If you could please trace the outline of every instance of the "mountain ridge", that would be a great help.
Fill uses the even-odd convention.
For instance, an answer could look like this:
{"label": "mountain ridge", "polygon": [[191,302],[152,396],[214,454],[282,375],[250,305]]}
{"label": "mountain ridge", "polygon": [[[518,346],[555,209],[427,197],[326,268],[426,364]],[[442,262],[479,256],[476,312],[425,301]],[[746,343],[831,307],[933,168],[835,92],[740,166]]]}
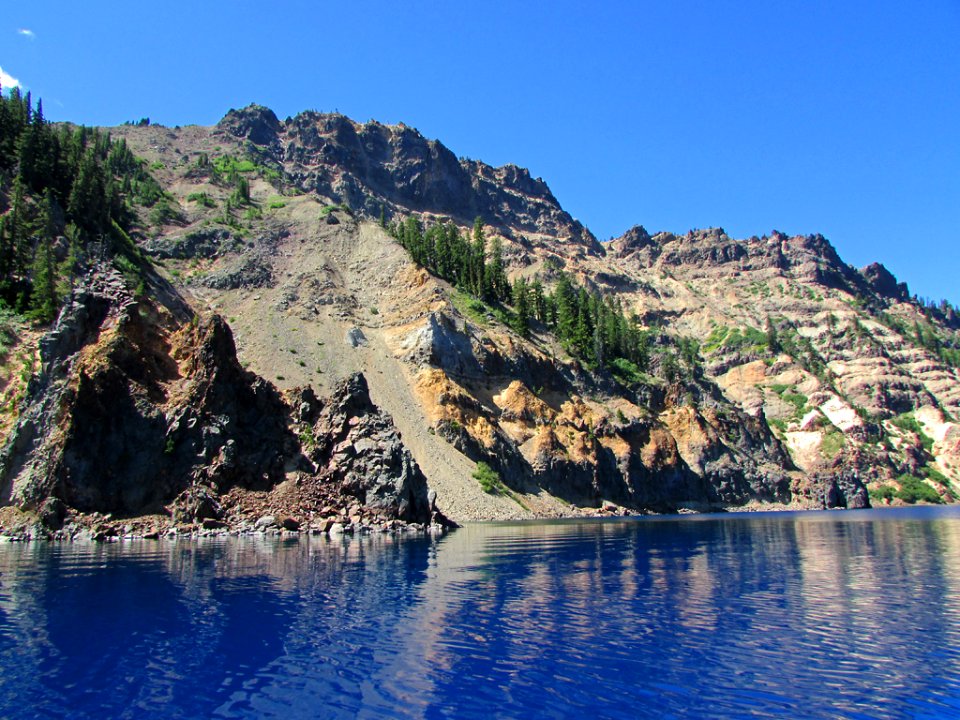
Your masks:
{"label": "mountain ridge", "polygon": [[[158,274],[148,294],[163,290],[203,317],[213,311],[228,320],[240,364],[289,396],[310,385],[335,395],[344,380],[361,372],[373,402],[393,419],[404,444],[436,493],[431,505],[455,520],[738,507],[860,507],[868,505],[867,486],[878,502],[954,501],[960,485],[960,383],[957,372],[956,314],[950,306],[930,307],[910,298],[908,289],[878,262],[860,270],[847,266],[824,236],[780,234],[734,241],[720,228],[651,235],[640,225],[603,244],[562,208],[545,183],[520,168],[457,158],[442,145],[403,125],[359,124],[339,114],[306,113],[281,121],[265,107],[232,110],[214,127],[121,126],[110,131],[148,166],[165,194],[154,207],[133,205],[139,223],[133,237]],[[468,237],[489,270],[500,258],[512,290],[492,300],[419,267],[388,229],[408,219],[425,232],[436,225]],[[564,286],[576,295],[585,341],[573,347],[561,332],[556,315]],[[618,333],[617,312],[643,345],[631,361],[605,355],[606,332]],[[283,410],[301,451],[310,433],[293,410]],[[489,492],[472,476],[487,464],[500,482]],[[536,287],[545,306],[518,322]],[[12,451],[29,460],[39,451],[12,444]],[[348,463],[348,445],[343,445],[331,463]]]}

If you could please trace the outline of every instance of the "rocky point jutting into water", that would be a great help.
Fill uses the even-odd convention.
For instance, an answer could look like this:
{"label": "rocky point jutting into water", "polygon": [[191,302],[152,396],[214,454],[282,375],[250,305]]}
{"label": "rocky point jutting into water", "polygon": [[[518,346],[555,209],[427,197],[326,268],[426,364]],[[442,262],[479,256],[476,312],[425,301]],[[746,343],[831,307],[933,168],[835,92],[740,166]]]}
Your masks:
{"label": "rocky point jutting into water", "polygon": [[[111,131],[148,166],[164,195],[137,210],[134,237],[145,266],[139,288],[103,260],[85,257],[86,274],[50,330],[18,326],[5,370],[4,527],[91,527],[97,532],[161,532],[172,524],[205,529],[275,526],[324,529],[378,523],[558,516],[582,513],[754,507],[863,507],[872,502],[955,501],[960,473],[958,322],[952,307],[919,304],[883,265],[850,268],[822,236],[730,238],[720,229],[651,234],[639,226],[604,244],[562,209],[544,182],[515,165],[496,168],[461,158],[408,127],[355,122],[341,115],[306,112],[282,122],[265,107],[231,111],[214,127],[125,126]],[[505,301],[480,298],[419,266],[388,229],[410,216],[423,228],[442,223],[466,233],[479,217],[473,240],[501,259],[515,295]],[[578,318],[589,355],[563,337],[553,310],[516,322],[533,284],[547,296],[565,283],[590,311]],[[602,317],[623,318],[643,344],[630,361],[608,357]]]}

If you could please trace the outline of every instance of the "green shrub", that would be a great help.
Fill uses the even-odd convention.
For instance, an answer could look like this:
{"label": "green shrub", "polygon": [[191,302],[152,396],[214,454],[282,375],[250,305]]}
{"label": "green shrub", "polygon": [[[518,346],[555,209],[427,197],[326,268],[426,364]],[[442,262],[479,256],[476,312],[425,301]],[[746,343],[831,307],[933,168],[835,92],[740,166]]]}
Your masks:
{"label": "green shrub", "polygon": [[499,495],[505,490],[505,488],[497,472],[490,467],[487,463],[480,461],[477,465],[472,477],[477,480],[482,490],[488,494]]}
{"label": "green shrub", "polygon": [[806,411],[808,398],[804,394],[785,392],[781,394],[781,398],[786,402],[794,406],[794,414],[797,419],[801,418]]}
{"label": "green shrub", "polygon": [[870,494],[874,499],[881,500],[891,500],[896,496],[897,490],[891,485],[881,485],[873,490]]}
{"label": "green shrub", "polygon": [[933,466],[928,464],[924,469],[924,472],[927,478],[939,484],[948,488],[950,487],[950,483],[949,479]]}
{"label": "green shrub", "polygon": [[927,452],[931,451],[934,443],[933,439],[926,435],[921,424],[911,413],[906,413],[889,420],[893,425],[902,430],[908,432],[915,433],[918,437],[922,446]]}
{"label": "green shrub", "polygon": [[191,193],[186,198],[188,202],[194,202],[203,207],[211,208],[215,207],[214,201],[210,198],[208,194],[204,192],[197,192]]}
{"label": "green shrub", "polygon": [[840,452],[845,444],[845,438],[841,432],[835,430],[830,430],[823,437],[820,448],[823,455],[828,459],[834,459]]}
{"label": "green shrub", "polygon": [[930,486],[921,479],[909,474],[905,474],[900,476],[897,480],[900,485],[900,489],[896,494],[897,497],[910,504],[921,501],[939,504],[943,502],[939,494]]}
{"label": "green shrub", "polygon": [[161,201],[156,203],[150,213],[149,219],[152,225],[156,226],[160,226],[179,219],[179,212],[171,205],[166,198]]}
{"label": "green shrub", "polygon": [[610,361],[609,366],[610,370],[615,377],[626,385],[632,385],[642,382],[645,377],[645,375],[636,364],[624,358],[616,358]]}

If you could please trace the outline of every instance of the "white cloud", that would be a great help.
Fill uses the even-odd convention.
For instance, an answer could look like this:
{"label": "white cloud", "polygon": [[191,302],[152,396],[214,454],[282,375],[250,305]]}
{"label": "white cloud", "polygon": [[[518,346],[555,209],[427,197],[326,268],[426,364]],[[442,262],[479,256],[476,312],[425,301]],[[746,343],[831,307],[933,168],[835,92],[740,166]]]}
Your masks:
{"label": "white cloud", "polygon": [[36,35],[32,30],[25,28],[19,28],[17,31],[18,34],[27,38],[31,40],[35,39]]}
{"label": "white cloud", "polygon": [[14,87],[20,87],[20,81],[9,74],[0,67],[0,85],[3,89],[8,90]]}

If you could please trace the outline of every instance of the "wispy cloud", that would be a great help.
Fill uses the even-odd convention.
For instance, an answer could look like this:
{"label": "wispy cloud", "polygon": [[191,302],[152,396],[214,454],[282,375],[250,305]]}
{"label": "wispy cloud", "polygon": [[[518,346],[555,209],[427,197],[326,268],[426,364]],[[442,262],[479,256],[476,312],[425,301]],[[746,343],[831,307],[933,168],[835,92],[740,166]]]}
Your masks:
{"label": "wispy cloud", "polygon": [[20,86],[20,81],[9,74],[0,67],[0,85],[4,89],[9,89]]}
{"label": "wispy cloud", "polygon": [[34,40],[36,36],[35,32],[29,29],[25,28],[20,28],[16,30],[18,34],[25,37],[30,40]]}

